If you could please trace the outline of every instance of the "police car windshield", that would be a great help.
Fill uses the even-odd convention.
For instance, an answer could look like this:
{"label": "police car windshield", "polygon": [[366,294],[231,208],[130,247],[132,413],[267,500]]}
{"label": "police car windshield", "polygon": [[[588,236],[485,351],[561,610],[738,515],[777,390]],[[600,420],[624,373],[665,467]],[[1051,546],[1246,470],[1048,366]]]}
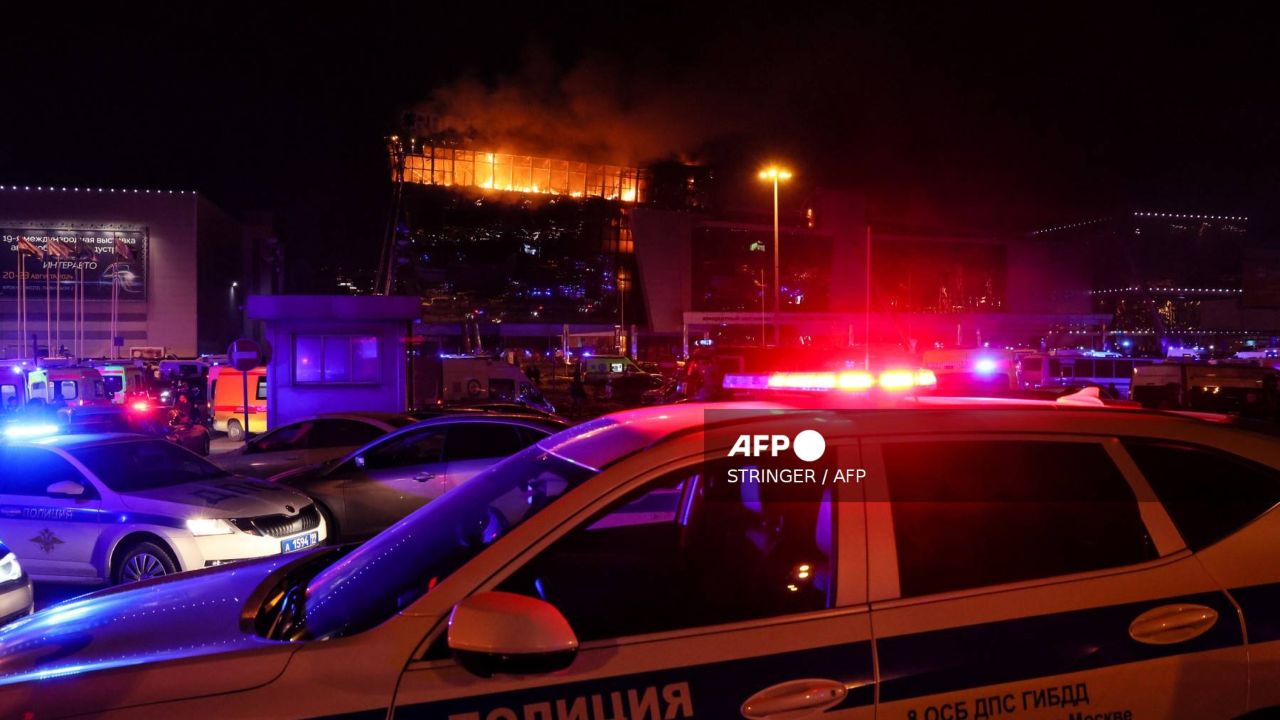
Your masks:
{"label": "police car windshield", "polygon": [[354,633],[376,625],[415,601],[492,543],[598,472],[593,469],[570,462],[535,445],[496,465],[426,505],[315,576],[307,585],[305,605],[305,636],[311,638],[325,638]]}
{"label": "police car windshield", "polygon": [[112,442],[72,448],[67,451],[83,464],[109,488],[116,492],[133,492],[228,476],[227,472],[194,454],[167,441],[158,439],[132,442]]}

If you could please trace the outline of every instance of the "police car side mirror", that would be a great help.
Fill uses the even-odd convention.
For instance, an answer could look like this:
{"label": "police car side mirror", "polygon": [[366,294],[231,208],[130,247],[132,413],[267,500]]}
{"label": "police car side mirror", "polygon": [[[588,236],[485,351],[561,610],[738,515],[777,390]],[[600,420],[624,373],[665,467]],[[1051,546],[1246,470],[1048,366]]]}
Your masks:
{"label": "police car side mirror", "polygon": [[84,485],[72,480],[64,480],[52,484],[47,487],[46,491],[49,496],[60,497],[78,497],[84,494],[85,490]]}
{"label": "police car side mirror", "polygon": [[459,664],[478,677],[489,677],[496,673],[509,674],[538,674],[560,670],[570,666],[578,648],[578,641],[568,622],[553,605],[538,599],[516,594],[496,591],[481,593],[466,599],[455,607],[450,617],[447,639],[449,647]]}

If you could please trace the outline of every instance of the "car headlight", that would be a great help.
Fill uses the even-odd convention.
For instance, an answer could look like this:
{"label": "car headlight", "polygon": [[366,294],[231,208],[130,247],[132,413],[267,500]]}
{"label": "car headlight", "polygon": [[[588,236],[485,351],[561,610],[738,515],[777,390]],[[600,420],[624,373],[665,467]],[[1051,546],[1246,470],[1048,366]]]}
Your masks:
{"label": "car headlight", "polygon": [[11,551],[0,558],[0,582],[6,582],[19,579],[22,575],[22,569],[15,555]]}
{"label": "car headlight", "polygon": [[230,534],[234,531],[234,527],[225,520],[213,518],[191,518],[186,521],[187,528],[196,536],[204,536]]}

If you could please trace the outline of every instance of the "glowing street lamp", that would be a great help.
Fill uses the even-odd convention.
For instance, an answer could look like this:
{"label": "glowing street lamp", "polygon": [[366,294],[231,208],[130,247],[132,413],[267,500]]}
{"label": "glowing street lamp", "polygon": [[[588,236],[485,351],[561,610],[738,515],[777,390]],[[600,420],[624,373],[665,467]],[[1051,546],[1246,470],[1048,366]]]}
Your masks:
{"label": "glowing street lamp", "polygon": [[792,173],[786,169],[771,165],[757,173],[760,180],[773,183],[773,234],[774,264],[774,300],[773,304],[774,312],[773,324],[774,341],[775,345],[780,344],[779,314],[780,310],[780,265],[779,256],[780,252],[779,243],[779,183],[791,179]]}

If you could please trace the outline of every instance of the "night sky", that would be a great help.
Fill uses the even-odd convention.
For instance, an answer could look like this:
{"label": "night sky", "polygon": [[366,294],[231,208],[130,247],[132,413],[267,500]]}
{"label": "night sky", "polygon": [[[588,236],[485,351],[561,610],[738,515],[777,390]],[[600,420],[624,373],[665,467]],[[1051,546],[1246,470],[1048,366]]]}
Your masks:
{"label": "night sky", "polygon": [[496,4],[353,4],[337,13],[309,3],[263,9],[227,3],[138,15],[112,8],[5,11],[0,26],[4,63],[0,76],[0,183],[197,189],[234,214],[270,211],[289,248],[313,248],[316,261],[349,253],[355,265],[375,255],[388,197],[382,142],[406,108],[467,99],[476,108],[539,121],[502,128],[509,138],[527,130],[548,146],[589,147],[618,161],[677,158],[712,163],[724,180],[743,177],[742,202],[754,202],[751,170],[768,159],[786,159],[798,172],[797,184],[862,187],[885,215],[959,227],[1025,230],[1132,205],[1155,210],[1251,214],[1263,225],[1280,185],[1280,67],[1272,11],[1205,4],[1195,12],[1164,7],[1118,10],[1112,4],[984,9],[950,2],[946,8],[806,10],[736,4],[717,8],[633,3],[512,10]]}

